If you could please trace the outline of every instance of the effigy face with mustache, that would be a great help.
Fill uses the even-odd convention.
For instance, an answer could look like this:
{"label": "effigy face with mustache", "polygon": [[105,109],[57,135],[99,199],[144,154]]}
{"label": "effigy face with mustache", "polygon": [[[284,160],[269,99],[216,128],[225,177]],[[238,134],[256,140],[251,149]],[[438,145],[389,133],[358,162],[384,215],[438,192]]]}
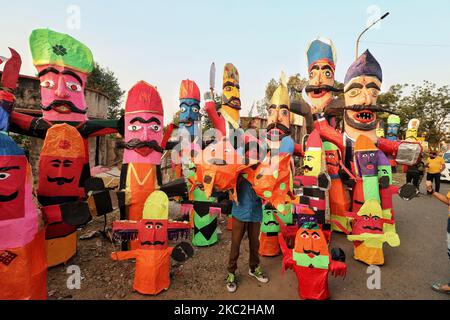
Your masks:
{"label": "effigy face with mustache", "polygon": [[198,123],[196,122],[200,121],[200,91],[198,87],[194,81],[188,80],[183,80],[180,87],[180,95],[179,93],[180,104],[179,125],[180,129],[186,128],[191,136],[193,136],[199,133]]}
{"label": "effigy face with mustache", "polygon": [[85,192],[83,186],[83,173],[86,173],[85,164],[86,151],[83,139],[76,128],[66,124],[53,125],[48,131],[41,153],[39,163],[39,183],[37,191],[39,201],[45,206],[57,203],[76,201],[84,197]]}
{"label": "effigy face with mustache", "polygon": [[87,107],[84,92],[87,78],[87,74],[65,67],[53,65],[37,66],[41,89],[41,107],[44,119],[51,121],[74,121],[81,122],[87,120]]}
{"label": "effigy face with mustache", "polygon": [[161,98],[155,87],[143,81],[139,81],[129,92],[125,109],[125,124],[124,163],[137,163],[160,164],[163,150],[161,145],[163,134],[163,110]]}
{"label": "effigy face with mustache", "polygon": [[14,142],[11,138],[4,134],[0,134],[0,204],[1,208],[0,213],[0,221],[23,218],[25,214],[25,186],[27,174],[27,169],[28,163],[24,153]]}
{"label": "effigy face with mustache", "polygon": [[372,199],[365,202],[363,206],[359,209],[358,213],[347,213],[347,216],[352,219],[352,231],[347,237],[349,241],[354,241],[354,258],[369,265],[383,265],[384,263],[383,243],[386,242],[392,247],[396,247],[400,245],[400,240],[398,235],[394,229],[386,227],[391,225],[395,222],[391,219],[384,218],[384,213],[378,201]]}
{"label": "effigy face with mustache", "polygon": [[319,38],[311,42],[307,50],[307,54],[309,78],[308,84],[305,88],[305,91],[309,99],[311,110],[313,114],[320,114],[324,112],[326,107],[333,99],[333,92],[338,90],[334,87],[335,83],[334,76],[335,72],[336,54],[334,46],[331,40],[323,38]]}
{"label": "effigy face with mustache", "polygon": [[241,109],[240,90],[239,79],[239,75],[238,71],[234,65],[228,62],[224,67],[222,100],[221,113],[225,119],[233,128],[237,129],[239,126],[240,117],[239,112]]}
{"label": "effigy face with mustache", "polygon": [[328,269],[328,267],[330,260],[327,241],[325,236],[317,224],[308,222],[304,224],[297,232],[295,239],[295,245],[293,253],[293,258],[298,266],[324,269]]}
{"label": "effigy face with mustache", "polygon": [[41,88],[41,106],[43,113],[43,118],[49,121],[67,121],[82,122],[88,120],[87,115],[87,107],[84,92],[88,75],[92,72],[94,64],[92,54],[89,48],[77,40],[67,35],[52,31],[48,29],[38,29],[33,31],[30,37],[30,47],[33,58],[33,63],[37,69]]}
{"label": "effigy face with mustache", "polygon": [[386,138],[390,140],[396,141],[398,138],[398,134],[400,127],[400,117],[396,115],[389,115],[387,122]]}
{"label": "effigy face with mustache", "polygon": [[353,64],[352,64],[346,74],[344,91],[345,103],[344,117],[345,129],[346,134],[351,138],[355,140],[361,134],[368,136],[372,141],[376,142],[377,138],[376,134],[377,122],[377,117],[376,112],[381,110],[376,105],[382,82],[382,71],[379,64],[367,49]]}
{"label": "effigy face with mustache", "polygon": [[[292,154],[294,150],[283,150],[283,143],[287,146],[290,145],[293,149],[293,142],[290,136],[291,132],[290,127],[290,99],[285,76],[282,72],[280,79],[280,84],[275,91],[271,99],[268,109],[267,128],[266,127],[269,147],[272,149],[280,149],[280,152],[287,152]],[[285,139],[291,140],[289,141],[282,141]]]}

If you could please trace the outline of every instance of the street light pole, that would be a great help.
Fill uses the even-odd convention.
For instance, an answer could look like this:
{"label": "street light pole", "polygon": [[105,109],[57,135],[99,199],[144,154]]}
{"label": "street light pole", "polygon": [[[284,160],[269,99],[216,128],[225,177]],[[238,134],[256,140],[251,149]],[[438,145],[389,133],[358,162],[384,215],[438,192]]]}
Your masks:
{"label": "street light pole", "polygon": [[361,33],[358,37],[356,43],[356,55],[355,59],[357,59],[358,58],[359,44],[360,39],[364,33],[368,30],[374,25],[389,15],[389,12],[386,12],[385,14],[375,21],[369,26],[361,32]]}

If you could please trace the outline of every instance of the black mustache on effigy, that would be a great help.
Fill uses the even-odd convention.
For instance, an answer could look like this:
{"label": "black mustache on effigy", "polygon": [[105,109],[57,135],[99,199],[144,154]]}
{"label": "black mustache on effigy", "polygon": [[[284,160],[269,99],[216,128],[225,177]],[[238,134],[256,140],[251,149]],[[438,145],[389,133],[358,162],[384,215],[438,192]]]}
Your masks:
{"label": "black mustache on effigy", "polygon": [[137,149],[145,147],[148,147],[158,152],[163,153],[164,149],[160,146],[156,140],[146,141],[142,141],[138,139],[133,139],[127,142],[121,142],[117,143],[117,147],[120,148],[125,148],[129,150]]}
{"label": "black mustache on effigy", "polygon": [[49,176],[47,178],[48,182],[55,183],[57,183],[57,185],[62,185],[66,183],[70,183],[73,182],[74,178],[75,177],[70,178],[60,177],[55,177],[53,178]]}
{"label": "black mustache on effigy", "polygon": [[45,111],[49,111],[54,109],[55,107],[63,105],[69,108],[73,113],[86,114],[87,112],[87,110],[82,110],[76,107],[71,101],[63,100],[54,100],[50,105],[46,106],[41,106],[41,109]]}
{"label": "black mustache on effigy", "polygon": [[343,89],[340,89],[333,86],[327,85],[313,86],[315,85],[308,85],[304,88],[307,93],[319,90],[324,90],[330,92],[343,92]]}
{"label": "black mustache on effigy", "polygon": [[394,112],[376,105],[368,105],[370,106],[364,105],[353,105],[351,106],[346,106],[342,108],[345,110],[359,111],[368,110],[374,112],[384,112],[394,114],[398,114]]}

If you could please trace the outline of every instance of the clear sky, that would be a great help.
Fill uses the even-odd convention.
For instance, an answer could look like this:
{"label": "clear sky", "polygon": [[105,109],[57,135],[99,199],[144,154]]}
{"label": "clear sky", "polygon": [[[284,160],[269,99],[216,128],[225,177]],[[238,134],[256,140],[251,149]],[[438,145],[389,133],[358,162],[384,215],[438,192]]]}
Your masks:
{"label": "clear sky", "polygon": [[[382,66],[384,75],[383,90],[387,90],[393,83],[421,83],[423,79],[433,81],[442,86],[450,83],[450,0],[406,1],[358,0],[346,1],[324,0],[319,1],[285,0],[208,1],[204,0],[115,1],[111,0],[9,1],[4,0],[1,6],[2,17],[0,21],[0,55],[9,55],[7,47],[11,46],[21,53],[23,60],[22,74],[35,75],[28,44],[28,37],[34,28],[48,27],[57,31],[70,34],[90,47],[97,62],[115,72],[123,89],[128,90],[136,82],[141,79],[157,86],[163,100],[167,122],[178,109],[178,91],[181,80],[188,78],[196,81],[203,93],[209,87],[209,65],[214,61],[217,67],[216,87],[221,87],[223,66],[227,62],[234,63],[240,73],[243,108],[242,115],[246,115],[253,101],[263,98],[267,82],[284,70],[288,75],[296,73],[306,76],[305,50],[309,42],[319,35],[334,40],[338,56],[336,79],[342,82],[347,68],[354,59],[357,34],[366,27],[367,22],[389,10],[390,14],[379,26],[368,31],[363,37],[359,53],[368,47]],[[77,9],[80,13],[78,22]]]}

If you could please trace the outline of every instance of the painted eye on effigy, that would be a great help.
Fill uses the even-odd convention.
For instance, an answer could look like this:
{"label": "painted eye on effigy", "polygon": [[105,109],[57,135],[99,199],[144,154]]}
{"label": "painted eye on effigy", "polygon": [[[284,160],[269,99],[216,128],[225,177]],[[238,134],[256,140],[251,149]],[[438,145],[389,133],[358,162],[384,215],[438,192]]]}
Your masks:
{"label": "painted eye on effigy", "polygon": [[142,129],[142,127],[137,125],[130,125],[129,127],[128,125],[128,130],[131,131],[135,132],[136,131],[140,131],[138,130]]}
{"label": "painted eye on effigy", "polygon": [[161,127],[158,125],[151,125],[150,127],[153,131],[158,132],[160,131]]}
{"label": "painted eye on effigy", "polygon": [[350,90],[348,94],[349,94],[350,97],[354,97],[360,94],[360,89],[354,89]]}
{"label": "painted eye on effigy", "polygon": [[55,84],[54,81],[50,80],[45,80],[41,82],[40,85],[43,88],[50,89],[54,88]]}
{"label": "painted eye on effigy", "polygon": [[0,173],[0,180],[4,180],[8,178],[10,175],[9,173]]}
{"label": "painted eye on effigy", "polygon": [[80,85],[76,83],[71,82],[67,82],[66,85],[69,90],[73,92],[80,92],[82,89],[81,85]]}

